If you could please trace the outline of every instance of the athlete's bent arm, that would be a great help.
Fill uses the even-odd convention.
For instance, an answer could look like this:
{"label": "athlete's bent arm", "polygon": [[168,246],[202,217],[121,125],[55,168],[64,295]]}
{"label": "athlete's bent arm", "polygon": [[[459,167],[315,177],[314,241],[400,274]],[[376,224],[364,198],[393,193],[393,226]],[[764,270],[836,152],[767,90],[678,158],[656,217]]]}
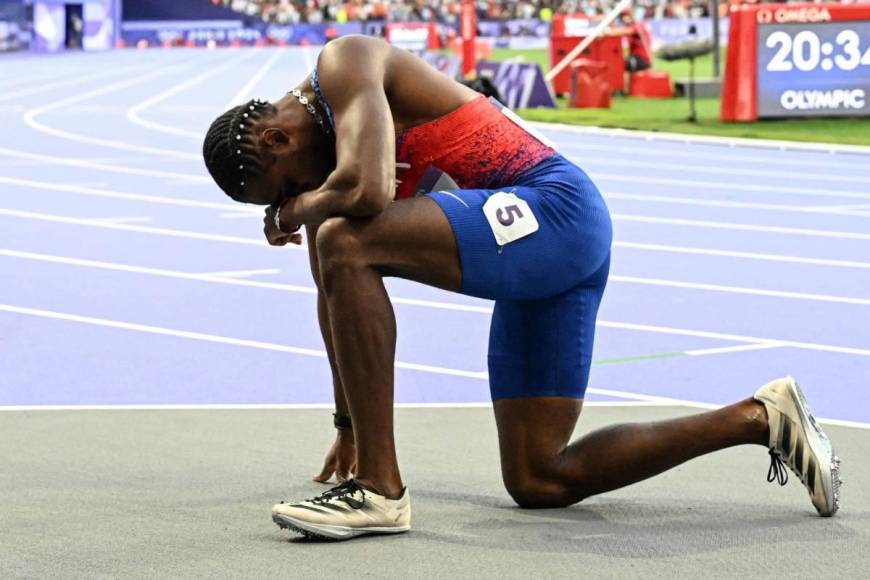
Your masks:
{"label": "athlete's bent arm", "polygon": [[387,45],[360,37],[347,37],[329,44],[321,54],[319,63],[320,85],[325,98],[331,103],[336,125],[336,167],[321,187],[287,200],[281,210],[281,222],[297,224],[318,224],[332,216],[359,217],[370,217],[381,213],[393,199],[395,194],[395,131],[390,108],[384,88],[384,78],[389,50]]}

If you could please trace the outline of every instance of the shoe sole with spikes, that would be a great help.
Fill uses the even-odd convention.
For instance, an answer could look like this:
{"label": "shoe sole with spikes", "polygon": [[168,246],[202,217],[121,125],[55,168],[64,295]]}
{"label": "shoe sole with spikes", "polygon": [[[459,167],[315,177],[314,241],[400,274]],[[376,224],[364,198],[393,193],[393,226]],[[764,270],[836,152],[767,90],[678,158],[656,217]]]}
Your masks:
{"label": "shoe sole with spikes", "polygon": [[309,539],[325,541],[341,541],[368,534],[377,535],[402,533],[408,531],[410,527],[391,527],[377,528],[373,527],[363,528],[318,524],[313,524],[295,519],[285,515],[273,514],[272,520],[282,529],[287,529],[300,534]]}

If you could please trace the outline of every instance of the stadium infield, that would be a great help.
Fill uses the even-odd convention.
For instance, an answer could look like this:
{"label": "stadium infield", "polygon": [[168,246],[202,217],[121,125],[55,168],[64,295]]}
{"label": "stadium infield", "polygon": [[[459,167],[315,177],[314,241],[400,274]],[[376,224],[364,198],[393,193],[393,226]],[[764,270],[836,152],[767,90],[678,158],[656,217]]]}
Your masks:
{"label": "stadium infield", "polygon": [[[858,145],[870,145],[870,118],[765,119],[752,123],[724,123],[719,120],[720,99],[701,98],[696,101],[697,123],[688,122],[689,102],[685,97],[666,99],[639,99],[615,95],[610,109],[580,109],[568,108],[566,98],[557,99],[558,107],[554,109],[523,109],[518,114],[529,120],[534,121],[650,131],[656,131],[743,138],[748,138]],[[545,73],[549,68],[548,51],[541,49],[494,49],[491,59],[501,61],[519,59],[540,64]],[[687,61],[667,62],[659,59],[655,61],[654,69],[668,71],[672,81],[689,78]],[[707,55],[696,60],[696,77],[712,77],[712,57]],[[724,48],[721,61],[724,75],[725,55]]]}

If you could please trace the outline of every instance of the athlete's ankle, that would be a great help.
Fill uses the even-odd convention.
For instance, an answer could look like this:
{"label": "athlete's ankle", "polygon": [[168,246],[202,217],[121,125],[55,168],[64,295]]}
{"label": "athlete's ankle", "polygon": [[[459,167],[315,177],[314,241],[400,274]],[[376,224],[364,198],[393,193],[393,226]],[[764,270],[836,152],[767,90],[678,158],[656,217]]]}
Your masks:
{"label": "athlete's ankle", "polygon": [[766,446],[769,444],[769,421],[766,406],[761,402],[750,397],[739,404],[744,408],[744,417],[751,434],[753,442]]}
{"label": "athlete's ankle", "polygon": [[355,480],[362,488],[373,493],[384,496],[388,499],[400,499],[405,491],[400,481],[396,484],[382,484],[366,477],[361,478],[357,476]]}

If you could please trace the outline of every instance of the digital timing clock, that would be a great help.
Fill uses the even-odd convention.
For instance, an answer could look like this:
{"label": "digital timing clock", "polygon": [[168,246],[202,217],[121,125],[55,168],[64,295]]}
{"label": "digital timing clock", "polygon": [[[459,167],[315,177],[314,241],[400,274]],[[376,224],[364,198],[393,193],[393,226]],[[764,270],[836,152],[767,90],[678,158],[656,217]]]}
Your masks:
{"label": "digital timing clock", "polygon": [[738,6],[732,13],[726,74],[722,94],[722,119],[744,121],[761,117],[824,116],[870,116],[870,5],[834,5],[828,4]]}

